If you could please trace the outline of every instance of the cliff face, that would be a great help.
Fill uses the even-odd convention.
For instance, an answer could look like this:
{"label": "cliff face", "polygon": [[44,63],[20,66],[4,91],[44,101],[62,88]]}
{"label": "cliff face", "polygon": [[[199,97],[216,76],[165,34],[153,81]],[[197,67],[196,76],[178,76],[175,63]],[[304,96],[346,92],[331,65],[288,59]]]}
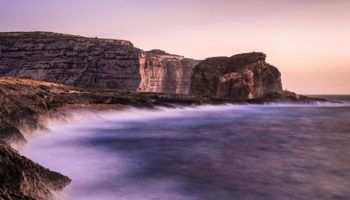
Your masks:
{"label": "cliff face", "polygon": [[136,48],[129,41],[91,38],[53,33],[43,32],[32,32],[20,33],[0,33],[0,75],[35,79],[59,83],[66,85],[87,88],[103,88],[120,89],[132,91],[177,94],[192,94],[200,96],[205,95],[212,95],[220,97],[237,99],[258,98],[268,93],[281,91],[282,89],[279,70],[265,62],[265,55],[261,53],[240,54],[229,58],[225,57],[209,58],[201,62],[175,55],[168,54],[160,50],[154,50],[146,52]]}
{"label": "cliff face", "polygon": [[138,91],[143,92],[171,93],[176,94],[189,94],[190,87],[191,83],[191,79],[192,71],[195,66],[199,61],[194,60],[175,55],[168,54],[163,51],[159,50],[153,50],[151,51],[145,52],[144,60],[141,66],[140,71],[142,79],[138,89]]}
{"label": "cliff face", "polygon": [[266,55],[262,53],[249,53],[245,54],[241,54],[230,57],[219,57],[209,58],[202,61],[194,68],[192,76],[191,89],[191,94],[196,95],[214,96],[237,99],[245,99],[260,98],[269,93],[277,93],[282,92],[281,75],[277,68],[270,65],[265,62]]}
{"label": "cliff face", "polygon": [[111,88],[118,88],[126,90],[137,90],[141,79],[139,71],[141,50],[137,49],[129,41],[89,38],[62,34],[43,32],[28,32],[26,33],[0,33],[0,75],[4,75],[55,82],[73,86],[84,87]]}

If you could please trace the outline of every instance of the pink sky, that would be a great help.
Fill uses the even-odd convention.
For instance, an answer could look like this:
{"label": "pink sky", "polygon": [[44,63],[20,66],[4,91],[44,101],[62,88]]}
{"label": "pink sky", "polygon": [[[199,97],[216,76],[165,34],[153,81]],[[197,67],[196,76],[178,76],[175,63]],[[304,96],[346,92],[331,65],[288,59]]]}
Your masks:
{"label": "pink sky", "polygon": [[85,36],[130,40],[138,47],[145,50],[156,48],[193,58],[200,59],[215,56],[229,56],[239,53],[255,51],[265,52],[268,56],[268,62],[279,68],[282,73],[283,87],[304,94],[350,94],[350,0],[216,0],[77,0],[0,0],[0,31],[50,31],[74,34]]}

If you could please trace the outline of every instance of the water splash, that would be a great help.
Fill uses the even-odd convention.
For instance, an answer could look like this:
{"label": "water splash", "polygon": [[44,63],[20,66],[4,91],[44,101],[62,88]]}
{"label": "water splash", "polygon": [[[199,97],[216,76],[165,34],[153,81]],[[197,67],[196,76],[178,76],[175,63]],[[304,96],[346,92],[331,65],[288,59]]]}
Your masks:
{"label": "water splash", "polygon": [[28,138],[28,144],[20,152],[44,166],[69,176],[73,181],[63,192],[57,195],[57,199],[92,199],[123,199],[134,200],[164,199],[181,200],[214,199],[230,200],[235,199],[274,199],[278,200],[297,199],[333,199],[350,198],[349,188],[350,168],[350,126],[350,107],[346,105],[325,104],[319,105],[271,104],[267,105],[229,105],[174,108],[159,108],[155,110],[131,108],[124,110],[93,113],[85,111],[71,113],[71,121],[61,122],[53,121],[48,124],[49,129],[39,132],[37,136]]}

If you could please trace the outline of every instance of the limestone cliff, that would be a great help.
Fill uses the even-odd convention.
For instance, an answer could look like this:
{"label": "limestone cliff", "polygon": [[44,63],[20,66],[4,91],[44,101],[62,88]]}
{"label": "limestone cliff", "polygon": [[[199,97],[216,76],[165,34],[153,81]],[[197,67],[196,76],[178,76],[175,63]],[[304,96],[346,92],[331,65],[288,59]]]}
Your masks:
{"label": "limestone cliff", "polygon": [[0,75],[4,75],[48,81],[74,86],[83,87],[112,88],[117,88],[135,91],[138,87],[141,79],[139,71],[141,50],[137,49],[129,41],[91,38],[62,34],[46,32],[14,32],[12,33],[0,33]]}
{"label": "limestone cliff", "polygon": [[192,76],[191,89],[191,94],[195,95],[214,96],[237,99],[245,99],[260,98],[269,93],[277,93],[282,92],[281,75],[277,68],[265,62],[266,55],[262,53],[253,53],[240,54],[230,57],[219,57],[209,58],[202,61],[194,68]]}
{"label": "limestone cliff", "polygon": [[266,55],[261,53],[255,53],[241,54],[230,57],[222,57],[210,58],[200,61],[166,53],[160,50],[143,51],[134,47],[130,42],[121,40],[100,39],[45,32],[14,32],[10,33],[0,33],[0,75],[4,75],[23,78],[28,78],[59,83],[66,85],[87,88],[100,88],[119,89],[132,91],[177,94],[191,94],[199,96],[213,96],[236,99],[260,98],[269,93],[280,92],[282,89],[280,72],[274,67],[265,62]]}
{"label": "limestone cliff", "polygon": [[183,56],[173,55],[160,50],[153,50],[151,51],[145,52],[145,57],[140,69],[141,77],[142,77],[140,85],[137,91],[144,92],[171,93],[176,94],[189,94],[190,87],[191,83],[191,77],[193,68],[197,65],[198,61],[192,59],[184,58]]}

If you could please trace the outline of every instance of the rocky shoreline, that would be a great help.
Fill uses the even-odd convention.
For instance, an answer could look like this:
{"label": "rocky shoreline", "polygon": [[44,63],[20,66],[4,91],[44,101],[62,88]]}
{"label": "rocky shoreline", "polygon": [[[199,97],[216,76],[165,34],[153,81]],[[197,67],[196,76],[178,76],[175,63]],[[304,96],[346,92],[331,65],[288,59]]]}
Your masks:
{"label": "rocky shoreline", "polygon": [[56,117],[65,109],[118,109],[127,106],[150,108],[161,106],[171,107],[176,106],[192,106],[204,104],[219,104],[232,103],[236,104],[278,102],[309,103],[326,100],[306,97],[292,92],[282,90],[281,75],[277,68],[265,62],[266,54],[256,52],[236,55],[231,57],[221,57],[209,58],[201,61],[170,54],[160,50],[145,51],[135,48],[129,41],[92,38],[45,32],[12,32],[10,33],[0,33],[0,199],[11,200],[47,200],[52,196],[52,192],[61,190],[72,181],[68,177],[45,168],[20,155],[11,145],[22,145],[26,143],[24,132],[31,132],[44,127],[47,120]]}
{"label": "rocky shoreline", "polygon": [[1,198],[6,199],[48,199],[51,195],[52,191],[60,190],[71,181],[68,177],[52,171],[41,166],[18,154],[18,152],[9,146],[14,143],[25,144],[26,140],[20,130],[24,129],[33,131],[44,126],[45,119],[53,116],[62,109],[84,108],[91,109],[113,109],[125,106],[130,106],[150,108],[157,106],[165,106],[169,107],[178,105],[187,106],[206,104],[241,103],[262,103],[279,101],[312,103],[314,100],[322,101],[322,99],[314,99],[288,92],[270,94],[258,99],[238,100],[213,97],[204,97],[184,95],[128,92],[119,90],[97,89],[86,89],[67,86],[59,84],[32,80],[7,77],[0,77],[0,153],[0,180],[3,182],[0,187]]}

